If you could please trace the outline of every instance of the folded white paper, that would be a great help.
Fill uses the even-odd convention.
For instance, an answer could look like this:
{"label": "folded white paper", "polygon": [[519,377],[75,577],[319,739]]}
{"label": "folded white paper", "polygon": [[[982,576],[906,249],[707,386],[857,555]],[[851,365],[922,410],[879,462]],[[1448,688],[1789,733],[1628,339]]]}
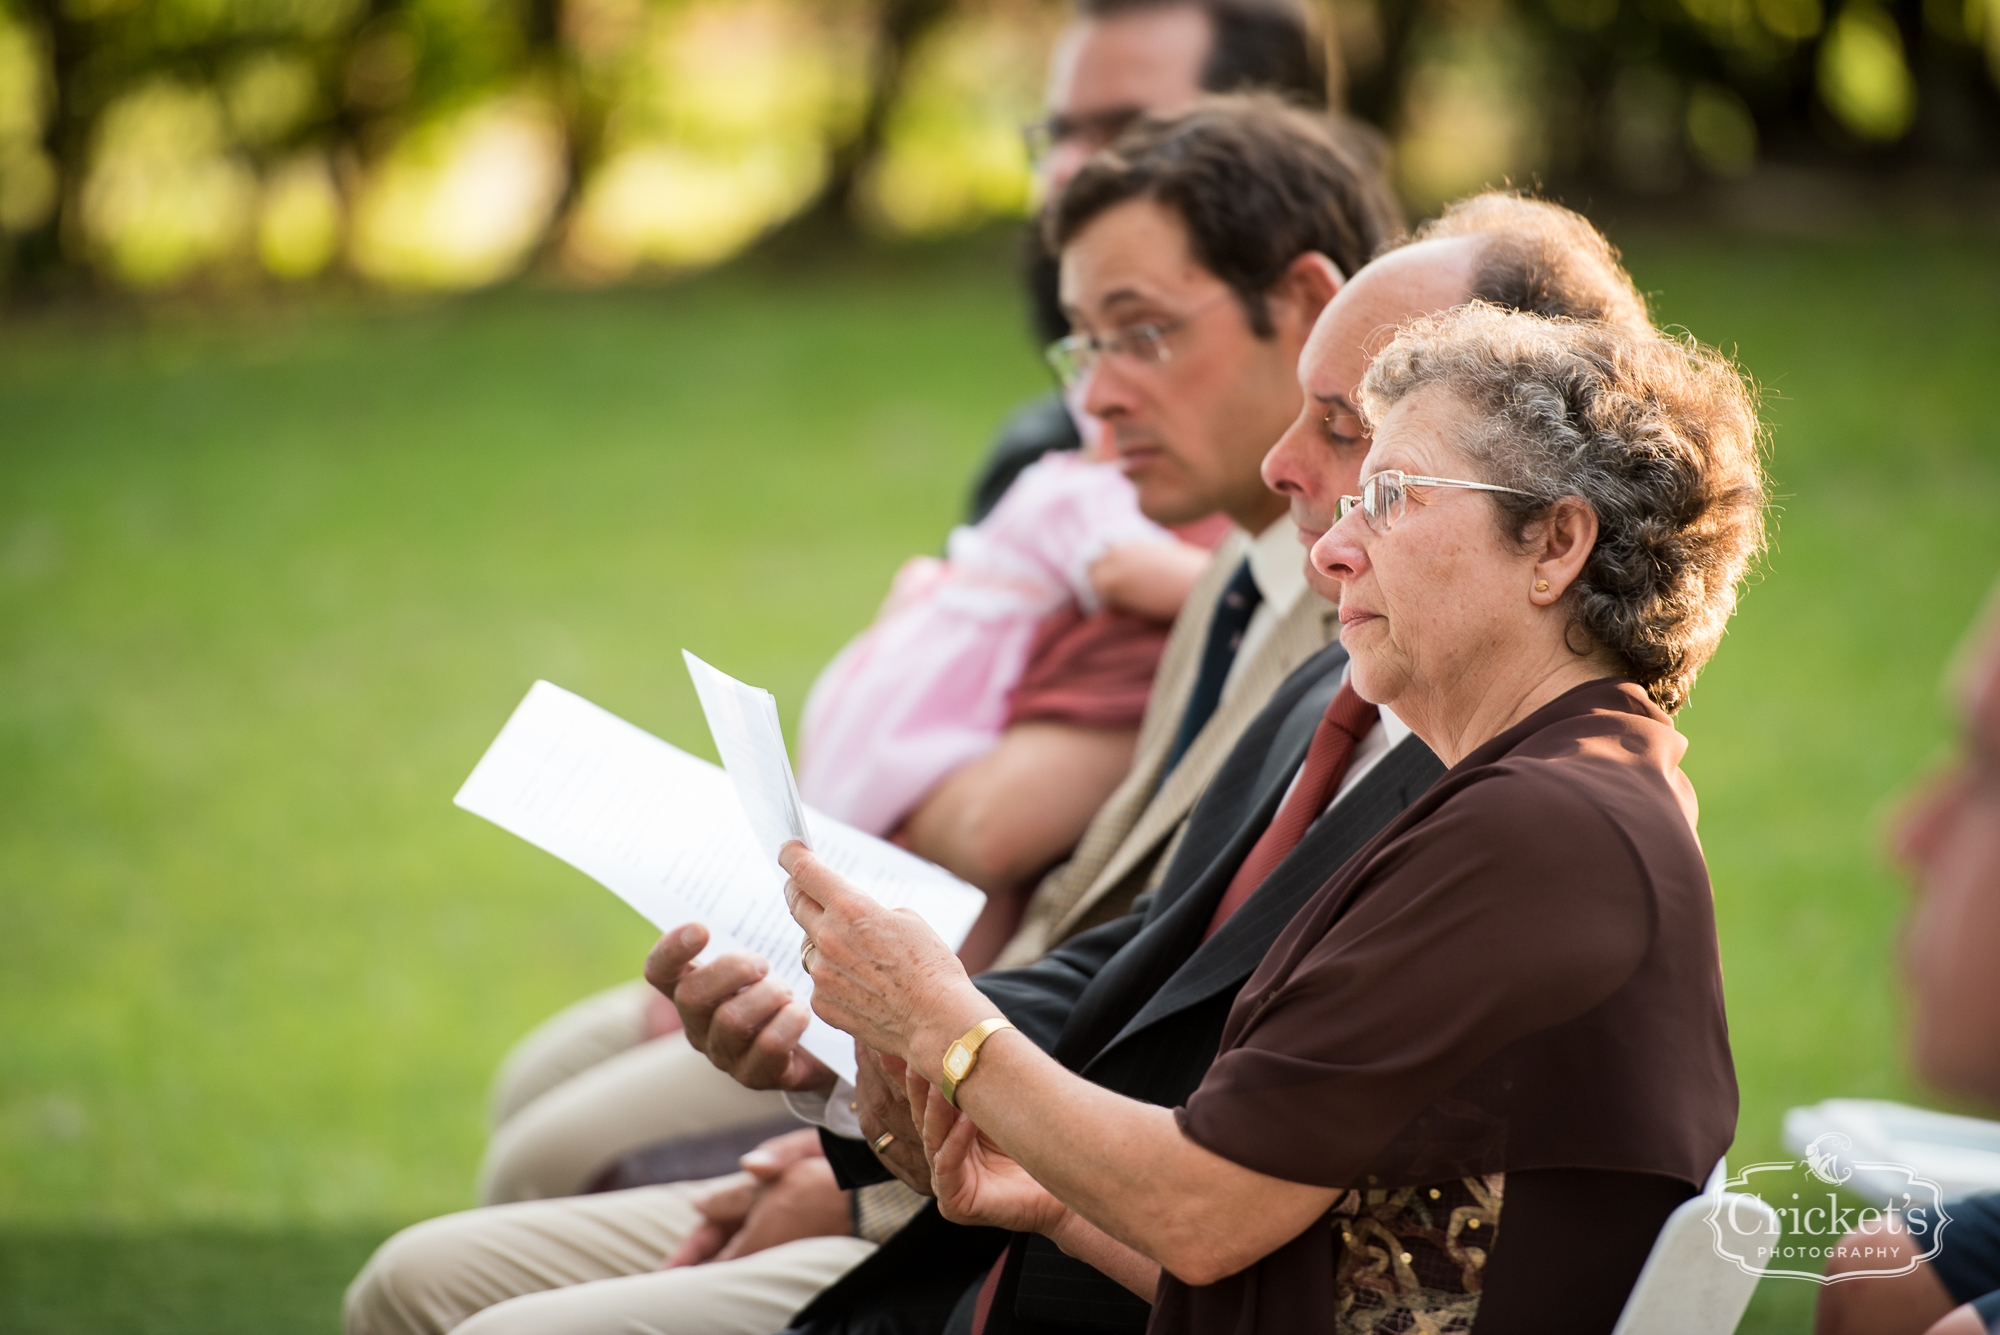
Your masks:
{"label": "folded white paper", "polygon": [[[606,886],[663,931],[691,922],[703,923],[712,934],[706,956],[741,949],[768,959],[772,977],[807,999],[812,982],[799,963],[802,934],[784,906],[771,831],[754,832],[737,784],[720,768],[674,747],[560,687],[537,681],[455,797],[455,803],[557,856]],[[889,907],[912,907],[955,950],[985,904],[982,893],[929,862],[801,804],[795,813],[818,857]],[[802,1042],[806,1049],[850,1081],[855,1076],[852,1040],[815,1016]],[[752,747],[768,745],[746,726],[741,737]],[[780,748],[777,762],[789,784],[791,772]]]}
{"label": "folded white paper", "polygon": [[780,847],[791,839],[813,846],[786,748],[774,697],[769,691],[747,685],[683,650],[683,656],[719,753],[759,846],[775,862]]}

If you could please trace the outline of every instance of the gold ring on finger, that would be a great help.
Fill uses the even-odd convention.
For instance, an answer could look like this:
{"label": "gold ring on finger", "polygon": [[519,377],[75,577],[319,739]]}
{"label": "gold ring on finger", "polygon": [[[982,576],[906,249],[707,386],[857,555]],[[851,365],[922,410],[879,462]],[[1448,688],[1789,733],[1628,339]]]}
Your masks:
{"label": "gold ring on finger", "polygon": [[812,973],[812,966],[817,950],[816,942],[808,938],[803,941],[801,951],[801,961],[802,967],[809,977]]}
{"label": "gold ring on finger", "polygon": [[881,1154],[896,1138],[894,1132],[885,1132],[880,1136],[870,1143],[874,1153]]}

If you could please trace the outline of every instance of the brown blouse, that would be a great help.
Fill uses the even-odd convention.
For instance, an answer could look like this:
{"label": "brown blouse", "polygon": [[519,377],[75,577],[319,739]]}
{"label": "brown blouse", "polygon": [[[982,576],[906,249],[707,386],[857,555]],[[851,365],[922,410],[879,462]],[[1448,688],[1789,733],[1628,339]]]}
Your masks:
{"label": "brown blouse", "polygon": [[[1162,1278],[1152,1331],[1274,1335],[1403,1327],[1423,1310],[1444,1330],[1470,1327],[1488,1258],[1550,1254],[1542,1239],[1507,1232],[1507,1175],[1641,1184],[1618,1199],[1658,1201],[1637,1233],[1639,1258],[1661,1212],[1704,1180],[1733,1137],[1736,1104],[1709,883],[1695,831],[1695,794],[1678,767],[1686,742],[1635,683],[1611,678],[1574,689],[1466,757],[1345,866],[1300,911],[1238,995],[1209,1075],[1177,1114],[1186,1135],[1238,1164],[1288,1180],[1349,1189],[1326,1218],[1241,1273],[1200,1289]],[[1593,1226],[1574,1221],[1584,1252]],[[1557,1215],[1536,1210],[1536,1230]]]}

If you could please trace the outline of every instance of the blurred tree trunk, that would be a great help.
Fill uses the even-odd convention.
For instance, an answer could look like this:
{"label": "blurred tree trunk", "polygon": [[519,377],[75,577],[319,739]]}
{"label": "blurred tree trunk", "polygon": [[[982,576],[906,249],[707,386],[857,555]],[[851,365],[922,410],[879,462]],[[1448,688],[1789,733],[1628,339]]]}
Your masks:
{"label": "blurred tree trunk", "polygon": [[[370,91],[357,76],[357,62],[365,57],[368,42],[381,40],[381,34],[401,16],[403,8],[396,0],[367,0],[346,27],[323,43],[317,56],[331,107],[321,129],[344,177],[355,174],[379,152],[382,126],[391,122],[401,106],[362,95]],[[352,183],[343,179],[343,191]]]}
{"label": "blurred tree trunk", "polygon": [[1421,0],[1377,0],[1375,11],[1379,51],[1364,68],[1349,68],[1342,74],[1347,112],[1389,133],[1395,128],[1413,33],[1416,26]]}
{"label": "blurred tree trunk", "polygon": [[17,286],[44,292],[78,282],[88,272],[81,251],[80,193],[88,156],[92,109],[84,106],[80,75],[89,52],[89,35],[58,0],[24,0],[22,9],[39,28],[47,56],[50,87],[40,146],[55,172],[54,201],[42,224],[16,239],[11,264]]}
{"label": "blurred tree trunk", "polygon": [[854,196],[865,170],[882,152],[889,122],[905,86],[910,58],[915,48],[950,12],[951,0],[880,0],[876,15],[865,108],[853,135],[833,147],[827,180],[816,196],[784,230],[851,226]]}
{"label": "blurred tree trunk", "polygon": [[550,215],[550,225],[537,246],[533,264],[538,267],[553,260],[560,249],[587,182],[601,160],[607,110],[587,86],[577,58],[565,40],[561,25],[562,0],[527,0],[523,31],[528,69],[542,84],[556,111],[561,136],[562,176],[561,193]]}

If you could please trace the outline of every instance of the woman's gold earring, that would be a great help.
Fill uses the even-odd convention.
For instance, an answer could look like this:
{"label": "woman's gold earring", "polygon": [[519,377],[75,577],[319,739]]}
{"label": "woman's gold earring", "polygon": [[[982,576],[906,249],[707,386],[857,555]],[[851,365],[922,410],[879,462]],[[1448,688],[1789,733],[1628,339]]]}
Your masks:
{"label": "woman's gold earring", "polygon": [[1549,588],[1549,582],[1545,579],[1538,579],[1533,586],[1534,592],[1539,593],[1543,593],[1547,592]]}

